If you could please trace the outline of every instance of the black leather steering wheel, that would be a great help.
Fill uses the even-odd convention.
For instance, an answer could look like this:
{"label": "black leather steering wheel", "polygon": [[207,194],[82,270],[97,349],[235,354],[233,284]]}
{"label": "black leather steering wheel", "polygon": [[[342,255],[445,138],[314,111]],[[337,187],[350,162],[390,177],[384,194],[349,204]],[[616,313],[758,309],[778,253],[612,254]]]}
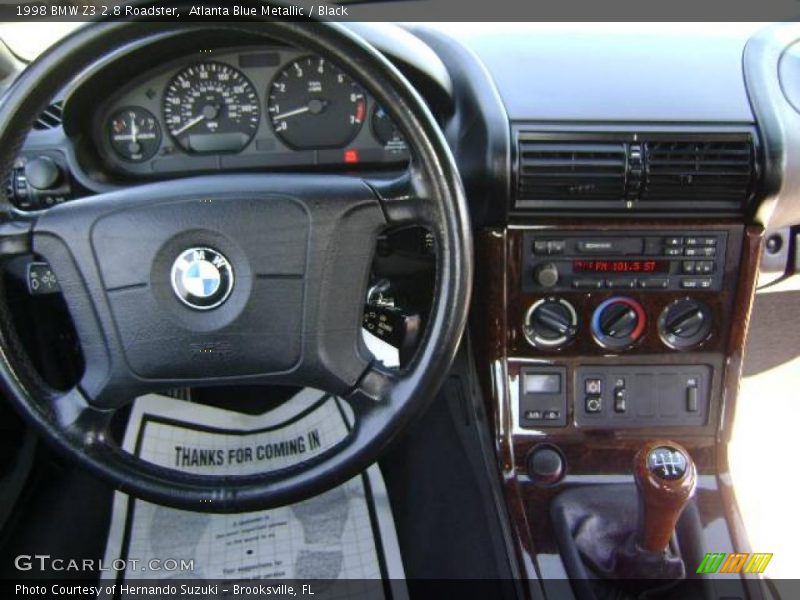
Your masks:
{"label": "black leather steering wheel", "polygon": [[[387,445],[435,395],[453,359],[466,322],[473,262],[468,212],[458,171],[437,123],[407,80],[377,51],[344,28],[332,23],[251,22],[212,25],[215,31],[223,29],[302,47],[329,59],[360,82],[388,112],[404,134],[413,157],[406,176],[383,185],[354,176],[254,174],[215,175],[153,183],[71,201],[34,215],[19,213],[3,198],[0,253],[5,256],[33,252],[45,258],[55,271],[81,343],[87,367],[77,386],[64,393],[47,387],[24,354],[4,299],[0,302],[0,380],[7,395],[35,429],[66,454],[128,494],[174,507],[213,512],[234,512],[281,505],[317,494],[354,476],[378,458]],[[252,475],[219,477],[184,473],[146,462],[122,450],[108,432],[112,414],[140,394],[177,387],[221,385],[278,384],[311,386],[342,397],[350,404],[356,422],[347,438],[331,450],[288,469]],[[418,223],[434,234],[436,251],[435,295],[416,357],[403,370],[391,371],[376,363],[362,342],[360,326],[371,258],[377,235],[388,227]],[[163,24],[104,22],[82,27],[42,55],[23,72],[0,106],[0,168],[7,174],[34,119],[56,93],[98,57],[150,36],[191,32],[199,36],[211,26],[203,23]],[[183,251],[209,247],[218,265],[233,272],[230,293],[214,308],[187,306],[172,289],[172,270]]]}

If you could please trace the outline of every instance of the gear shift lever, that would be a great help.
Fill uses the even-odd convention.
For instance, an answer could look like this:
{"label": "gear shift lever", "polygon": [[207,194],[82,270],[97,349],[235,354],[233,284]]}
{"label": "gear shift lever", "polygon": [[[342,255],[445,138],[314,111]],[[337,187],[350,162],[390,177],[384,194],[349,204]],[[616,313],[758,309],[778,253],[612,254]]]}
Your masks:
{"label": "gear shift lever", "polygon": [[[681,553],[680,543],[671,544],[677,523],[695,491],[697,476],[696,468],[687,450],[675,442],[660,440],[645,444],[635,456],[633,463],[634,486],[627,484],[603,484],[578,487],[564,491],[554,500],[551,509],[554,527],[567,571],[576,586],[576,595],[580,600],[604,598],[637,597],[670,589],[686,577],[686,569]],[[688,525],[681,530],[687,541],[695,537]]]}
{"label": "gear shift lever", "polygon": [[697,479],[696,467],[691,457],[685,448],[672,441],[657,441],[646,444],[634,457],[634,476],[639,499],[638,523],[635,540],[638,546],[643,550],[654,553],[661,553],[666,550],[677,522],[681,514],[695,491]]}

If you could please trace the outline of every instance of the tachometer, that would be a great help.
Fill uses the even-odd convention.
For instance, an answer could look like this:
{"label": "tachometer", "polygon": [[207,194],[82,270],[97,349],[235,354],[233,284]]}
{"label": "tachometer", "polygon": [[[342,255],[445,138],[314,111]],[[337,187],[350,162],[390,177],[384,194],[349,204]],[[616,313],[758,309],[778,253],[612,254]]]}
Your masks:
{"label": "tachometer", "polygon": [[364,92],[350,77],[321,57],[305,57],[294,61],[280,71],[270,85],[267,107],[268,116],[278,137],[292,148],[299,149],[342,147],[352,141],[365,121],[366,101]]}
{"label": "tachometer", "polygon": [[188,152],[202,153],[215,152],[239,152],[250,142],[257,130],[260,117],[260,104],[254,86],[240,71],[228,65],[217,62],[205,62],[187,67],[176,75],[167,85],[164,95],[164,118],[168,131],[178,145]]}

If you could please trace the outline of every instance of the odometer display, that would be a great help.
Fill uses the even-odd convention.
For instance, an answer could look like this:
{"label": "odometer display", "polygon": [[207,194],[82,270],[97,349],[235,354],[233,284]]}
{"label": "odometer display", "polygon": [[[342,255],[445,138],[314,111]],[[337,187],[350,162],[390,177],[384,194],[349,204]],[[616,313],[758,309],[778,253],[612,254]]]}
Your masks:
{"label": "odometer display", "polygon": [[204,62],[184,68],[167,84],[163,101],[164,118],[168,131],[177,144],[186,151],[196,153],[223,152],[238,152],[245,148],[257,131],[260,117],[260,104],[255,88],[243,74],[231,66],[216,62]]}
{"label": "odometer display", "polygon": [[268,117],[277,136],[289,146],[296,149],[339,148],[351,142],[360,130],[366,115],[366,100],[364,92],[353,80],[336,67],[320,57],[306,57],[293,61],[280,71],[271,83],[267,103]]}
{"label": "odometer display", "polygon": [[670,267],[669,261],[659,260],[572,260],[572,270],[576,273],[669,273]]}

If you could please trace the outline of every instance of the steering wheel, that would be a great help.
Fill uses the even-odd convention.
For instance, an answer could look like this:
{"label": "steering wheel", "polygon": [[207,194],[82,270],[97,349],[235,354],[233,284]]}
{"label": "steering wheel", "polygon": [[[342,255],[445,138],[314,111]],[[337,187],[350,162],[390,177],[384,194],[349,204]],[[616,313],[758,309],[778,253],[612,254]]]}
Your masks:
{"label": "steering wheel", "polygon": [[[213,25],[214,30],[265,38],[313,51],[355,77],[393,118],[404,135],[413,157],[404,176],[383,184],[355,176],[312,174],[225,174],[151,183],[74,200],[38,213],[23,214],[2,197],[3,222],[0,226],[0,256],[35,253],[48,261],[56,274],[80,342],[86,366],[78,384],[66,392],[48,387],[25,355],[0,289],[0,378],[7,396],[36,430],[72,459],[125,492],[153,502],[196,511],[233,512],[284,505],[322,492],[351,478],[378,459],[389,443],[434,398],[454,357],[466,322],[472,277],[472,246],[468,212],[457,168],[439,127],[422,100],[400,72],[371,46],[338,24],[255,21]],[[249,475],[217,476],[184,473],[143,460],[123,450],[108,431],[112,415],[139,395],[178,387],[272,384],[310,386],[341,397],[351,406],[354,423],[347,437],[331,449],[287,469]],[[389,370],[376,362],[363,343],[360,326],[372,255],[378,235],[387,228],[415,224],[423,226],[434,236],[436,253],[435,291],[431,311],[415,357],[402,370]],[[0,106],[0,168],[7,174],[35,118],[62,87],[101,56],[150,37],[190,32],[200,38],[210,25],[102,22],[80,28],[38,58],[20,76]],[[176,272],[190,268],[211,270],[209,290],[182,287]]]}

